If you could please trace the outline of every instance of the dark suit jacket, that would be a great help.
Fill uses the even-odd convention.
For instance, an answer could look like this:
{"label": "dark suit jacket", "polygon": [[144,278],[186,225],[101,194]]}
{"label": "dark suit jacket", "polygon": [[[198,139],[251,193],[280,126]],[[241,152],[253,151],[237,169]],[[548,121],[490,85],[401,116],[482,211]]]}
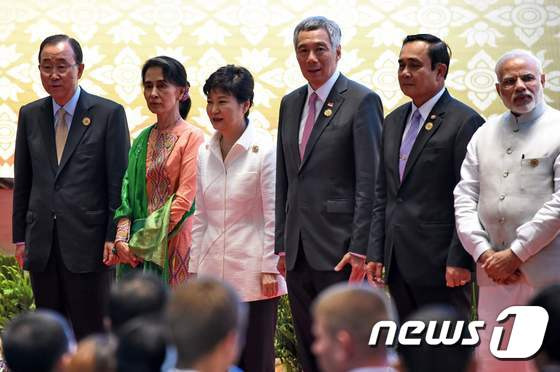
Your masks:
{"label": "dark suit jacket", "polygon": [[[307,86],[302,87],[284,97],[281,102],[278,131],[276,199],[276,253],[286,252],[286,268],[292,270],[297,256],[300,236],[307,260],[314,270],[332,270],[345,253],[349,251],[362,254],[366,254],[378,158],[378,149],[381,135],[382,105],[378,96],[369,89],[340,75],[321,110],[311,133],[302,162],[299,153],[298,136],[301,117],[307,95]],[[332,113],[329,117],[325,112],[331,106]]]}
{"label": "dark suit jacket", "polygon": [[472,135],[484,121],[474,110],[453,98],[445,91],[432,110],[425,123],[430,122],[434,125],[429,131],[424,124],[414,144],[407,162],[402,183],[399,179],[399,156],[402,137],[412,103],[403,104],[387,116],[384,122],[380,167],[376,187],[377,200],[373,215],[367,259],[384,263],[388,279],[393,255],[406,282],[422,286],[445,286],[445,266],[453,266],[473,269],[473,260],[459,242],[455,228],[453,189],[460,179],[460,168],[466,153],[466,147]]}
{"label": "dark suit jacket", "polygon": [[77,273],[93,272],[103,270],[102,256],[104,241],[113,241],[115,236],[114,212],[120,204],[120,194],[122,179],[126,168],[130,140],[124,108],[112,101],[89,94],[82,89],[75,111],[60,165],[57,165],[52,98],[48,97],[33,102],[22,107],[19,114],[15,154],[15,179],[13,209],[13,241],[26,243],[26,257],[25,268],[32,271],[43,271],[47,263],[52,246],[55,218],[61,253],[65,266],[71,271]]}

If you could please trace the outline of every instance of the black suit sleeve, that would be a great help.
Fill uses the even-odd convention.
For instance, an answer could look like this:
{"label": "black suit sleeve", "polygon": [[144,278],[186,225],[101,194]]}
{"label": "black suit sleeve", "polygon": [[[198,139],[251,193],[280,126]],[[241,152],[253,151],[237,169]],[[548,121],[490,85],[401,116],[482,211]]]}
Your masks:
{"label": "black suit sleeve", "polygon": [[[459,130],[455,138],[454,149],[454,167],[455,185],[460,181],[460,169],[466,154],[467,146],[471,138],[478,128],[484,123],[484,119],[474,112],[464,123]],[[447,266],[461,267],[474,270],[474,263],[471,257],[461,244],[457,235],[456,229],[454,229],[448,252],[447,262]]]}
{"label": "black suit sleeve", "polygon": [[[380,145],[380,159],[376,178],[375,193],[375,198],[373,206],[367,256],[367,261],[371,261],[384,263],[385,220],[385,214],[387,198],[385,166],[384,157],[384,142],[383,138]],[[383,136],[385,136],[385,132],[383,132]]]}
{"label": "black suit sleeve", "polygon": [[277,254],[285,251],[284,242],[284,236],[286,212],[287,190],[288,184],[283,147],[282,132],[284,104],[284,98],[283,98],[280,106],[278,127],[277,132],[277,151],[276,155],[277,159],[276,174],[276,187],[275,210],[275,253]]}
{"label": "black suit sleeve", "polygon": [[130,142],[129,133],[126,116],[124,109],[120,104],[113,112],[108,119],[105,143],[105,153],[108,203],[107,226],[105,241],[113,241],[115,237],[115,232],[116,226],[113,220],[114,213],[120,204],[120,195],[122,182],[128,161],[128,152],[130,148]]}
{"label": "black suit sleeve", "polygon": [[19,113],[15,147],[14,166],[14,178],[15,180],[13,198],[12,233],[12,238],[14,243],[25,242],[26,213],[27,213],[30,194],[32,181],[32,177],[30,155],[28,146],[24,114],[22,108]]}
{"label": "black suit sleeve", "polygon": [[374,199],[375,179],[378,172],[379,156],[379,149],[381,137],[381,125],[383,118],[383,109],[380,98],[374,93],[370,92],[362,100],[354,117],[353,134],[353,145],[355,168],[355,198],[352,236],[350,244],[350,252],[364,255],[367,253],[370,227],[371,223],[371,213]]}

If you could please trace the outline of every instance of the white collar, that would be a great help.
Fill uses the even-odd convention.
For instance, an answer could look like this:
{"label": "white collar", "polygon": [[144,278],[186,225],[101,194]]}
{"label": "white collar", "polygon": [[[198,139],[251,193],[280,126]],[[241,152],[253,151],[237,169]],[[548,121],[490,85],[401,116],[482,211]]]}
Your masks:
{"label": "white collar", "polygon": [[316,93],[321,101],[321,102],[325,102],[329,94],[336,82],[340,75],[340,73],[337,69],[326,82],[316,90],[313,90],[313,89],[308,83],[307,88],[307,97],[308,97],[314,92]]}

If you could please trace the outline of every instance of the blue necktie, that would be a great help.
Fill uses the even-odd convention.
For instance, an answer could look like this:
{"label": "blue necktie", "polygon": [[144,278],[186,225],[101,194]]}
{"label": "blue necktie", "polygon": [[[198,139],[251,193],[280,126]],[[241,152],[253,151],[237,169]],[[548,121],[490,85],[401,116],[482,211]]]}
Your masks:
{"label": "blue necktie", "polygon": [[408,158],[417,136],[419,132],[418,129],[421,123],[421,115],[418,109],[413,113],[410,126],[403,141],[402,141],[400,149],[399,164],[399,170],[400,180],[402,181],[403,176],[406,165]]}

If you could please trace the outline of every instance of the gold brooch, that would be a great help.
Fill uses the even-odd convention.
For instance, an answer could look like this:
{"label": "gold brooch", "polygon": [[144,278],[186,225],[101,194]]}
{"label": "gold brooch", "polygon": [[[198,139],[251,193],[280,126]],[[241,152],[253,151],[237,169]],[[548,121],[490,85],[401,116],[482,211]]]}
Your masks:
{"label": "gold brooch", "polygon": [[532,167],[537,167],[539,164],[539,160],[537,159],[530,159],[529,161],[529,165]]}
{"label": "gold brooch", "polygon": [[85,126],[89,126],[91,123],[91,119],[87,116],[82,119],[82,124]]}
{"label": "gold brooch", "polygon": [[329,117],[331,116],[333,112],[332,113],[332,109],[329,108],[325,110],[323,114],[325,115],[323,116]]}
{"label": "gold brooch", "polygon": [[254,153],[258,153],[259,149],[258,145],[253,145],[252,148],[252,152]]}
{"label": "gold brooch", "polygon": [[432,122],[428,122],[427,124],[426,122],[424,129],[425,127],[425,130],[429,131],[433,128],[433,124]]}

